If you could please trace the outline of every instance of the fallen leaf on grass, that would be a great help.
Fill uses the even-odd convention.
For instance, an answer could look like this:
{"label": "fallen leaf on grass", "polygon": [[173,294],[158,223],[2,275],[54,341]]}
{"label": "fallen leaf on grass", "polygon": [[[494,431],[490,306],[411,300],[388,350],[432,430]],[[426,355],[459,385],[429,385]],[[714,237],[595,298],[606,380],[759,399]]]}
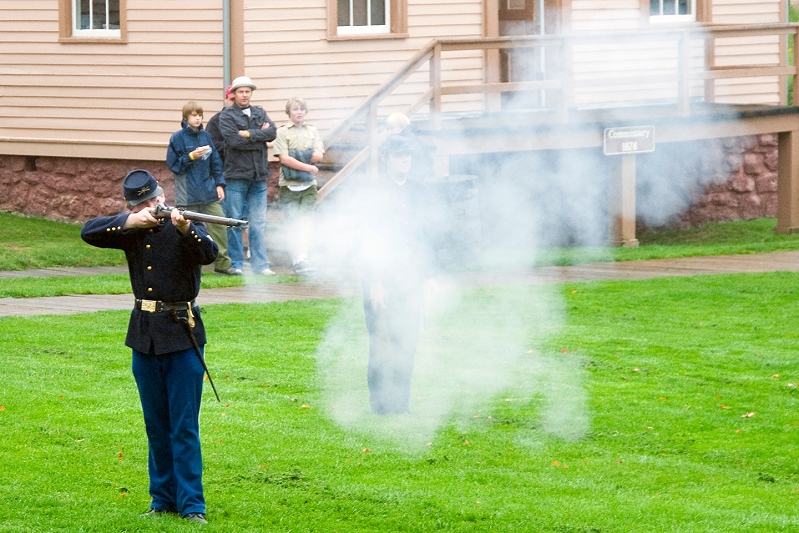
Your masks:
{"label": "fallen leaf on grass", "polygon": [[0,405],[0,411],[5,411],[5,410],[4,406]]}
{"label": "fallen leaf on grass", "polygon": [[568,353],[568,350],[566,349],[561,349],[561,353]]}
{"label": "fallen leaf on grass", "polygon": [[719,407],[722,409],[730,409],[730,406],[725,405],[723,404],[719,404]]}
{"label": "fallen leaf on grass", "polygon": [[639,367],[638,369],[637,367],[633,369],[633,372],[639,372]]}
{"label": "fallen leaf on grass", "polygon": [[742,418],[750,418],[755,416],[755,412],[751,412],[741,415]]}
{"label": "fallen leaf on grass", "polygon": [[432,442],[428,442],[427,441],[426,446],[431,446],[432,444]]}
{"label": "fallen leaf on grass", "polygon": [[306,404],[302,404],[300,408],[303,409],[309,409],[310,407],[310,406]]}
{"label": "fallen leaf on grass", "polygon": [[366,447],[368,448],[364,448],[363,451],[365,453],[369,453],[371,451],[370,448]]}
{"label": "fallen leaf on grass", "polygon": [[464,445],[468,445],[470,444],[468,440],[464,439],[463,444]]}
{"label": "fallen leaf on grass", "polygon": [[777,379],[779,378],[779,374],[775,374],[771,376],[773,379]]}
{"label": "fallen leaf on grass", "polygon": [[557,461],[553,461],[551,464],[554,466],[560,466],[560,463]]}

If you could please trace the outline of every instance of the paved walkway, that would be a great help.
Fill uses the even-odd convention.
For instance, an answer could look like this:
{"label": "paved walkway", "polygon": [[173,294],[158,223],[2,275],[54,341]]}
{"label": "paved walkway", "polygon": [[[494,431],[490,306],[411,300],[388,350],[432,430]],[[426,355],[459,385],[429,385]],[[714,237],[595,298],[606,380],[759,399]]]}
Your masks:
{"label": "paved walkway", "polygon": [[[586,264],[577,266],[541,267],[523,271],[487,272],[470,272],[453,275],[453,281],[462,287],[477,286],[551,283],[604,280],[629,280],[671,276],[687,276],[705,274],[747,273],[781,271],[799,271],[799,251],[759,254]],[[358,295],[360,291],[355,279],[325,278],[318,276],[302,282],[259,285],[202,290],[198,299],[202,305],[229,303],[258,303]],[[132,295],[86,295],[22,299],[0,298],[0,316],[24,316],[46,314],[68,314],[110,310],[123,310],[132,308]],[[0,278],[11,278],[92,275],[114,273],[127,273],[127,267],[78,267],[15,271],[0,271]]]}

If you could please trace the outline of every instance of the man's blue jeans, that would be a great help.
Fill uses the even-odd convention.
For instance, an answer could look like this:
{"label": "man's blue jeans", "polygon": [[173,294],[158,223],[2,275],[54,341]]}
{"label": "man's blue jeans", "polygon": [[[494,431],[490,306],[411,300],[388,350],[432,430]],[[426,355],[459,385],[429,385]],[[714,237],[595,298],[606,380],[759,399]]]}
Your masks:
{"label": "man's blue jeans", "polygon": [[204,369],[194,348],[160,355],[147,354],[133,350],[132,369],[139,392],[148,440],[149,454],[148,467],[150,482],[151,507],[170,512],[177,512],[184,516],[190,513],[206,513],[202,482],[202,463],[199,432],[199,414],[202,394]]}
{"label": "man's blue jeans", "polygon": [[[258,273],[269,267],[265,238],[267,201],[267,186],[266,181],[231,179],[227,179],[226,190],[226,197],[223,204],[227,217],[241,219],[247,212],[249,223],[248,234],[251,266],[254,273]],[[242,230],[238,227],[229,227],[228,232],[228,251],[233,267],[241,269],[245,261],[242,239]]]}

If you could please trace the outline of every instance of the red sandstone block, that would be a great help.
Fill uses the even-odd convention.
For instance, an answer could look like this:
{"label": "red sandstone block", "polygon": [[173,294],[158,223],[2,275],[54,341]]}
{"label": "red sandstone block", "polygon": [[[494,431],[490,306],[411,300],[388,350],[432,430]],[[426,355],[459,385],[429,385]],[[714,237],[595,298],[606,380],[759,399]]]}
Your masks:
{"label": "red sandstone block", "polygon": [[767,173],[760,176],[755,180],[756,186],[755,190],[759,193],[770,192],[777,192],[778,176],[776,173]]}

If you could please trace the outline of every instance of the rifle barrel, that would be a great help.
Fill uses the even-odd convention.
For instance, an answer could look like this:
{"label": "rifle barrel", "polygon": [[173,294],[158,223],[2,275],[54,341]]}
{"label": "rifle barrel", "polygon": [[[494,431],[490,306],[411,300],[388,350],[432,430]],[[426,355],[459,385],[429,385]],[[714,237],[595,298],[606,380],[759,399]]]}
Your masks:
{"label": "rifle barrel", "polygon": [[[195,221],[216,224],[220,224],[232,227],[248,227],[248,221],[224,217],[219,217],[182,209],[179,209],[184,218]],[[174,208],[158,204],[153,211],[153,216],[158,219],[162,219],[171,218],[171,213]]]}

